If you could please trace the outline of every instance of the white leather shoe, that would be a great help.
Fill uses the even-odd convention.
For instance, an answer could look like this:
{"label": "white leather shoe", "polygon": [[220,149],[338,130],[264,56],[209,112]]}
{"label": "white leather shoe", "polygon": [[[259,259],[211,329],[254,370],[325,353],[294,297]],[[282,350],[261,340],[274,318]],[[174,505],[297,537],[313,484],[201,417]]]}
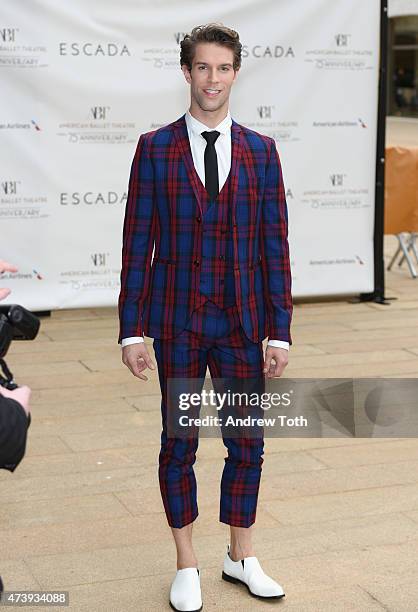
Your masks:
{"label": "white leather shoe", "polygon": [[239,561],[233,561],[229,555],[229,547],[224,562],[224,569],[222,573],[222,578],[227,581],[233,583],[241,583],[245,585],[252,596],[264,599],[277,599],[282,598],[285,594],[281,586],[271,578],[264,573],[257,558],[253,556],[245,558]]}
{"label": "white leather shoe", "polygon": [[171,586],[170,593],[170,607],[177,612],[198,612],[203,608],[202,603],[200,581],[200,571],[194,567],[178,570]]}

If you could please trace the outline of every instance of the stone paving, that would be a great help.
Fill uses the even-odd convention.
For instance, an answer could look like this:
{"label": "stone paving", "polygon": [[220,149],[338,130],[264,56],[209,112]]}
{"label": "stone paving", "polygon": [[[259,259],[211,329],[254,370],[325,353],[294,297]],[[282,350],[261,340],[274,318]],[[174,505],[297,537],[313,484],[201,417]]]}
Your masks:
{"label": "stone paving", "polygon": [[[156,372],[151,372],[147,383],[135,379],[120,362],[116,308],[57,311],[43,321],[40,335],[33,343],[14,343],[7,360],[18,381],[33,387],[33,416],[26,457],[14,474],[0,471],[0,568],[7,590],[69,590],[71,610],[83,612],[107,611],[118,612],[168,610],[168,590],[175,571],[175,553],[160,497],[157,476],[160,427],[159,388]],[[416,611],[418,607],[418,442],[412,438],[320,438],[267,439],[255,539],[256,552],[265,569],[282,584],[287,596],[273,606],[249,597],[246,590],[221,580],[221,567],[228,540],[228,527],[218,522],[219,479],[225,450],[220,439],[201,439],[196,467],[200,514],[194,527],[194,540],[201,567],[204,610],[245,611],[279,609],[293,612],[360,611]],[[296,304],[290,362],[285,376],[318,377],[373,376],[418,377],[418,280],[411,280],[406,268],[396,268],[387,275],[387,295],[399,298],[388,306],[349,303],[343,299]],[[387,238],[385,249],[387,261],[395,248],[394,238]]]}

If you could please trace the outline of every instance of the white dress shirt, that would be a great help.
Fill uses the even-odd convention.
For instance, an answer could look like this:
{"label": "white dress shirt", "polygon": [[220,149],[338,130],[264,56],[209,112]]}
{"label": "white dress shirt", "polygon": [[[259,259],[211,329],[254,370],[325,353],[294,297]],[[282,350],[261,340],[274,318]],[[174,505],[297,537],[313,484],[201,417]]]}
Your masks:
{"label": "white dress shirt", "polygon": [[[215,143],[215,149],[217,154],[219,185],[219,190],[221,190],[227,179],[230,172],[231,164],[231,130],[232,120],[229,111],[226,117],[214,128],[210,128],[192,116],[188,110],[185,115],[186,123],[192,156],[195,169],[203,185],[205,185],[205,178],[204,155],[206,145],[206,141],[201,134],[204,131],[210,131],[217,130],[220,134]],[[144,337],[130,337],[122,339],[121,343],[122,347],[144,341]],[[271,339],[269,339],[268,346],[273,346],[289,350],[289,342]]]}

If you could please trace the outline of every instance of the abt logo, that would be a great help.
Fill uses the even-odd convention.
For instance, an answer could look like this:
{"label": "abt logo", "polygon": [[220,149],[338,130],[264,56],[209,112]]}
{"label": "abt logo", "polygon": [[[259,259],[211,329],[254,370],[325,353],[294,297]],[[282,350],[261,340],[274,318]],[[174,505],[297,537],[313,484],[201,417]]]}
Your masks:
{"label": "abt logo", "polygon": [[261,105],[263,106],[258,106],[257,109],[258,114],[261,119],[271,119],[273,114],[273,110],[275,109],[275,105]]}
{"label": "abt logo", "polygon": [[108,251],[107,253],[94,253],[90,255],[93,265],[96,267],[105,267],[107,264],[107,262],[109,255]]}
{"label": "abt logo", "polygon": [[333,187],[340,187],[344,185],[344,177],[347,175],[343,174],[333,174],[331,175],[330,176],[330,180]]}
{"label": "abt logo", "polygon": [[16,42],[16,33],[17,33],[19,29],[17,28],[2,28],[4,29],[0,29],[0,40],[3,42],[12,43]]}
{"label": "abt logo", "polygon": [[110,111],[110,106],[95,106],[90,108],[90,115],[96,120],[106,120],[107,113]]}
{"label": "abt logo", "polygon": [[335,37],[336,45],[339,47],[347,47],[349,44],[349,40],[351,36],[350,34],[336,34]]}
{"label": "abt logo", "polygon": [[175,39],[177,44],[181,44],[180,43],[184,38],[186,34],[185,32],[176,32],[174,33],[174,37]]}
{"label": "abt logo", "polygon": [[1,183],[1,188],[4,195],[16,195],[17,193],[17,188],[21,181],[5,181]]}

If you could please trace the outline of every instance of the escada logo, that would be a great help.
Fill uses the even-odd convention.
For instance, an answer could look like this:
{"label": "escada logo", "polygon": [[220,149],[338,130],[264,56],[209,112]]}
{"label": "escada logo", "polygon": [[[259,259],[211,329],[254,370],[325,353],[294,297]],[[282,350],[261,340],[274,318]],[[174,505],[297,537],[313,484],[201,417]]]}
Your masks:
{"label": "escada logo", "polygon": [[242,52],[242,57],[245,58],[251,56],[255,58],[272,58],[276,59],[279,58],[296,57],[292,47],[286,48],[280,45],[271,46],[267,46],[257,45],[250,47],[243,45]]}
{"label": "escada logo", "polygon": [[102,267],[106,266],[107,259],[109,256],[109,252],[105,253],[101,252],[103,253],[92,253],[91,256],[90,256],[94,266],[97,267]]}
{"label": "escada logo", "polygon": [[19,28],[2,28],[4,29],[0,29],[0,38],[3,42],[12,43],[16,42],[16,34],[19,30]]}
{"label": "escada logo", "polygon": [[347,175],[341,174],[334,174],[330,175],[330,180],[333,187],[338,187],[343,186],[344,182],[344,177]]}
{"label": "escada logo", "polygon": [[273,110],[275,107],[274,105],[263,105],[257,107],[257,111],[260,118],[265,119],[270,119],[272,118]]}
{"label": "escada logo", "polygon": [[20,181],[5,181],[1,183],[1,187],[4,194],[7,195],[16,195],[17,193],[17,187],[19,183],[20,185]]}
{"label": "escada logo", "polygon": [[60,204],[64,206],[69,205],[83,205],[81,204],[90,205],[116,205],[125,203],[127,198],[127,193],[125,192],[121,195],[116,192],[110,191],[108,192],[100,192],[96,193],[92,192],[75,192],[71,193],[63,192],[60,195]]}
{"label": "escada logo", "polygon": [[106,120],[106,116],[108,111],[110,111],[110,106],[93,106],[95,107],[91,107],[90,112],[93,119],[98,120]]}
{"label": "escada logo", "polygon": [[349,44],[349,38],[352,36],[349,34],[336,34],[335,37],[336,45],[340,47],[347,47]]}
{"label": "escada logo", "polygon": [[74,43],[61,42],[59,45],[59,54],[63,56],[78,56],[82,55],[87,56],[125,56],[123,55],[131,56],[130,52],[127,46],[114,43],[110,43],[98,44],[89,42],[85,43],[81,43],[73,42]]}
{"label": "escada logo", "polygon": [[175,39],[177,44],[181,44],[180,43],[184,38],[186,34],[185,32],[176,32],[174,33],[174,37]]}

